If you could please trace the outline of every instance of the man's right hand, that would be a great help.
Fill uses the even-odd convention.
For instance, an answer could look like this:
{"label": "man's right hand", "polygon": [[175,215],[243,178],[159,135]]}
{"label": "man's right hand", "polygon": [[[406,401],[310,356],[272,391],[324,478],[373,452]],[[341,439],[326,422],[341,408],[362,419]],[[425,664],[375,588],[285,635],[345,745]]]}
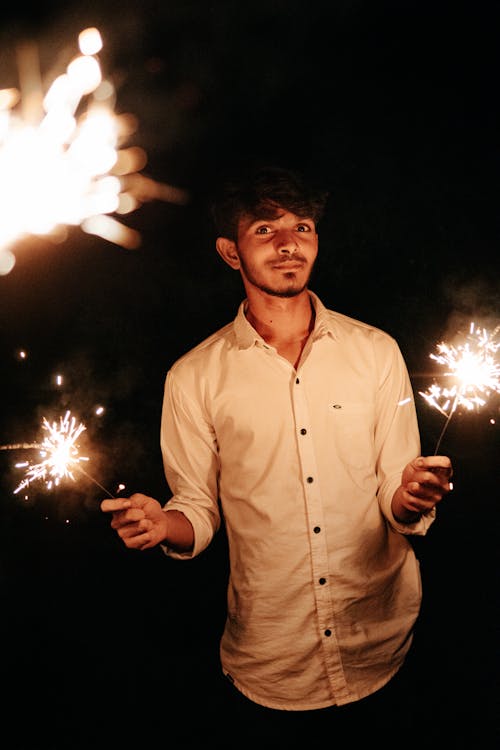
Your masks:
{"label": "man's right hand", "polygon": [[155,499],[139,493],[135,493],[129,498],[106,499],[102,501],[100,507],[103,512],[112,514],[111,526],[117,533],[127,547],[131,549],[145,550],[155,546],[166,539],[167,531],[167,519],[160,503]]}

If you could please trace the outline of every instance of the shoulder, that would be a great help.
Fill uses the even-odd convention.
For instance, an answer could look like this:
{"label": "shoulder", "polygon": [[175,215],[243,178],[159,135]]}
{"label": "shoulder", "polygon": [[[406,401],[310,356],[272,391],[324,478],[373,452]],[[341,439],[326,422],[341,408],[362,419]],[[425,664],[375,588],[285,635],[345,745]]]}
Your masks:
{"label": "shoulder", "polygon": [[316,309],[320,319],[323,330],[327,329],[330,333],[333,339],[343,344],[354,346],[357,344],[364,346],[370,344],[374,346],[385,346],[399,348],[395,338],[386,331],[374,325],[339,312],[325,307],[320,302]]}
{"label": "shoulder", "polygon": [[395,341],[394,337],[386,331],[374,325],[332,310],[326,310],[327,315],[334,330],[343,335],[358,335],[378,339]]}
{"label": "shoulder", "polygon": [[203,340],[176,360],[170,368],[169,373],[180,375],[184,372],[191,370],[207,369],[212,362],[218,363],[224,350],[235,345],[234,320],[215,332]]}
{"label": "shoulder", "polygon": [[364,361],[381,362],[385,361],[390,362],[401,358],[400,348],[396,338],[386,331],[374,325],[328,308],[320,303],[315,305],[318,317],[318,332],[323,333],[327,332],[333,344],[341,347],[343,354]]}

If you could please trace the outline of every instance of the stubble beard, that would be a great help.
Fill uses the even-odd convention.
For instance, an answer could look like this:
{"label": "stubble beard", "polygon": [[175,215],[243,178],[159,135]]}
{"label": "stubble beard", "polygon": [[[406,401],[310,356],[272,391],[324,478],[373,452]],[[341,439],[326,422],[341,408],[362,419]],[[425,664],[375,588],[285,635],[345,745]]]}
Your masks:
{"label": "stubble beard", "polygon": [[306,289],[307,285],[307,281],[306,283],[299,287],[295,285],[290,286],[282,290],[273,288],[265,285],[254,284],[258,288],[265,293],[271,296],[282,298],[291,298],[297,296]]}
{"label": "stubble beard", "polygon": [[306,279],[302,284],[298,284],[294,272],[289,272],[290,279],[288,285],[283,287],[272,287],[259,280],[248,267],[246,263],[240,258],[241,268],[247,281],[253,286],[268,295],[280,298],[292,298],[301,294],[308,286],[311,276],[313,268],[312,266]]}

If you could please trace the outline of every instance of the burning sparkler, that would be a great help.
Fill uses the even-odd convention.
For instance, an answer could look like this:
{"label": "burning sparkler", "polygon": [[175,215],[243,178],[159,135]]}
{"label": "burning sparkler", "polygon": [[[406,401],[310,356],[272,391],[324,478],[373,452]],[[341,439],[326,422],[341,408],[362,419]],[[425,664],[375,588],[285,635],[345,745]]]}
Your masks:
{"label": "burning sparkler", "polygon": [[42,421],[42,429],[48,433],[40,443],[20,443],[0,446],[1,450],[38,449],[42,460],[37,463],[28,461],[17,463],[16,468],[25,468],[25,477],[14,491],[15,495],[36,480],[43,481],[49,490],[58,485],[61,479],[70,479],[75,481],[74,471],[81,472],[111,497],[115,497],[81,467],[82,462],[87,462],[89,458],[80,454],[77,441],[79,437],[86,428],[82,422],[77,423],[76,418],[68,411],[57,421],[50,422],[44,417]]}
{"label": "burning sparkler", "polygon": [[33,45],[26,45],[18,50],[20,89],[0,89],[0,274],[8,274],[16,262],[10,248],[23,237],[30,235],[49,235],[68,225],[80,226],[83,230],[129,249],[140,245],[140,234],[109,215],[131,213],[145,201],[158,199],[176,203],[186,203],[186,191],[157,182],[138,173],[148,160],[144,151],[136,147],[124,148],[123,144],[135,129],[135,118],[130,115],[116,115],[113,110],[115,94],[114,85],[103,77],[97,55],[103,46],[100,32],[95,28],[87,28],[78,37],[80,53],[67,65],[66,72],[56,77],[47,92],[43,93],[36,49]]}
{"label": "burning sparkler", "polygon": [[463,406],[469,411],[482,408],[493,393],[500,394],[500,364],[497,359],[497,353],[500,347],[500,341],[496,340],[500,325],[490,332],[485,328],[477,326],[471,321],[468,333],[462,343],[455,345],[442,342],[437,345],[438,354],[432,353],[430,357],[448,369],[442,374],[451,381],[450,387],[442,387],[434,383],[424,392],[418,392],[428,403],[447,418],[437,442],[434,455],[438,452],[444,434],[454,414],[459,406]]}

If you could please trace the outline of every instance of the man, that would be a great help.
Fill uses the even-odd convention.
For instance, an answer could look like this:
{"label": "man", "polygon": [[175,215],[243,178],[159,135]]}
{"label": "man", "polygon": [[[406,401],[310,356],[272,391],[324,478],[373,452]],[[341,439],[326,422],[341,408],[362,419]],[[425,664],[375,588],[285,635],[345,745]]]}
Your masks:
{"label": "man", "polygon": [[447,456],[421,457],[416,412],[408,372],[395,339],[379,329],[325,308],[308,286],[318,251],[317,225],[325,209],[326,194],[308,187],[301,176],[281,168],[260,168],[226,184],[215,202],[216,248],[224,262],[240,273],[246,295],[234,320],[180,358],[167,373],[161,427],[161,446],[166,477],[173,496],[165,505],[141,494],[102,501],[102,511],[113,513],[111,524],[128,548],[144,550],[160,544],[171,558],[190,559],[206,549],[224,518],[229,548],[230,572],[227,594],[227,618],[219,649],[223,672],[247,706],[256,705],[279,712],[307,712],[354,703],[381,690],[404,665],[422,599],[419,566],[408,536],[425,534],[435,519],[436,506],[450,490],[451,462]]}

